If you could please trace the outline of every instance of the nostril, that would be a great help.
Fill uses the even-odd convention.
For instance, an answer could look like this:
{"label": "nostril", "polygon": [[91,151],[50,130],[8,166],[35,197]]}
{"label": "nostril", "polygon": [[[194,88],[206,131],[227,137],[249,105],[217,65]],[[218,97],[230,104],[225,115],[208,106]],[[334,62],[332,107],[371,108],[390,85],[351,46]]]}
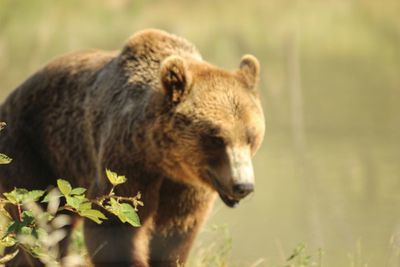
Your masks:
{"label": "nostril", "polygon": [[254,191],[254,185],[250,183],[245,183],[247,184],[235,184],[233,187],[233,193],[238,196],[242,197],[245,196]]}

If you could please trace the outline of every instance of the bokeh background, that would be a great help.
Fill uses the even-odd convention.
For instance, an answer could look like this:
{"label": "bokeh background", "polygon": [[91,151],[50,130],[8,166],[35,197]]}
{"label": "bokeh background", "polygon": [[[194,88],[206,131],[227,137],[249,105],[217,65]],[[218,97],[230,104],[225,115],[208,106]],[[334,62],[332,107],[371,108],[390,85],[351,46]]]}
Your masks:
{"label": "bokeh background", "polygon": [[[228,69],[236,69],[242,54],[251,53],[258,57],[263,68],[260,85],[267,122],[267,132],[263,146],[254,160],[257,182],[256,193],[235,209],[228,209],[219,201],[216,205],[208,223],[197,242],[197,251],[207,249],[208,253],[231,247],[230,266],[283,266],[287,257],[300,242],[307,244],[309,255],[316,259],[321,248],[323,267],[400,266],[400,0],[230,0],[178,1],[158,0],[136,1],[114,0],[103,1],[95,0],[0,0],[0,103],[21,82],[56,55],[87,48],[119,49],[127,38],[135,31],[150,27],[160,28],[185,37],[196,45],[206,60]],[[222,231],[211,231],[213,225],[224,226],[223,235],[227,240],[224,246],[210,246],[210,240],[216,240]]]}

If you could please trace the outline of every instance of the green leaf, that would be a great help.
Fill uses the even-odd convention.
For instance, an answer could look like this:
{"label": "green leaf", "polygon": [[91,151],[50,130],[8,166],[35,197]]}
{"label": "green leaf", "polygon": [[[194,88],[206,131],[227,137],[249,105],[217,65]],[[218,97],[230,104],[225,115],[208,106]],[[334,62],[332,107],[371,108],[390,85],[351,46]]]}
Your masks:
{"label": "green leaf", "polygon": [[126,203],[122,203],[121,206],[121,212],[125,215],[126,221],[130,224],[135,227],[139,227],[141,224],[140,225],[140,220],[138,215],[134,208],[130,204]]}
{"label": "green leaf", "polygon": [[110,169],[106,169],[106,175],[111,184],[114,186],[125,183],[127,179],[126,178],[125,176],[118,176],[118,174],[109,170]]}
{"label": "green leaf", "polygon": [[120,203],[112,197],[110,200],[110,205],[106,207],[108,211],[109,211],[115,215],[119,218],[121,222],[125,223],[126,222],[130,224],[135,227],[139,227],[140,225],[140,220],[134,208],[130,204],[126,203]]}
{"label": "green leaf", "polygon": [[107,218],[103,213],[97,210],[91,209],[89,210],[85,210],[79,213],[82,216],[90,219],[99,224],[103,223],[102,222],[102,220],[106,220]]}
{"label": "green leaf", "polygon": [[6,232],[7,236],[9,234],[19,234],[30,235],[30,234],[32,230],[32,225],[35,220],[34,216],[33,216],[32,212],[28,211],[23,211],[21,221],[15,221],[11,222],[7,228]]}
{"label": "green leaf", "polygon": [[33,231],[33,230],[32,228],[27,226],[23,226],[21,229],[20,233],[23,235],[31,236]]}
{"label": "green leaf", "polygon": [[30,201],[34,202],[37,201],[44,195],[45,191],[41,190],[32,190],[25,194],[24,198],[23,196],[23,201]]}
{"label": "green leaf", "polygon": [[58,179],[57,182],[58,187],[60,191],[64,196],[68,196],[71,193],[72,189],[72,188],[69,182],[65,180],[61,179]]}
{"label": "green leaf", "polygon": [[16,196],[13,192],[12,190],[11,192],[7,193],[3,193],[3,194],[6,198],[6,199],[12,203],[12,204],[17,205],[18,203]]}
{"label": "green leaf", "polygon": [[118,212],[121,208],[121,206],[119,202],[114,198],[110,198],[110,205],[106,206],[111,212]]}
{"label": "green leaf", "polygon": [[8,234],[17,233],[19,228],[20,228],[20,223],[18,221],[14,221],[12,222],[11,222],[7,228],[6,232],[7,236]]}
{"label": "green leaf", "polygon": [[77,211],[79,213],[80,213],[86,210],[90,210],[92,207],[92,203],[88,201],[89,200],[82,195],[75,195],[73,196],[68,196],[64,197],[66,198],[67,205],[71,207]]}
{"label": "green leaf", "polygon": [[72,195],[81,195],[85,193],[86,191],[86,189],[81,187],[79,187],[72,189],[73,190],[69,193]]}
{"label": "green leaf", "polygon": [[80,198],[68,196],[66,196],[66,200],[67,204],[76,210],[79,210],[79,208],[82,202],[82,199]]}
{"label": "green leaf", "polygon": [[79,207],[79,212],[87,210],[90,210],[92,207],[92,203],[90,202],[83,202],[85,203],[81,203]]}
{"label": "green leaf", "polygon": [[35,221],[35,218],[32,212],[30,211],[23,211],[22,214],[22,224],[25,226],[29,225]]}
{"label": "green leaf", "polygon": [[24,200],[26,196],[29,192],[28,190],[21,188],[14,188],[11,192],[5,193],[2,194],[6,197],[7,201],[8,200],[13,204],[21,204]]}
{"label": "green leaf", "polygon": [[47,195],[44,195],[46,196],[42,199],[41,203],[46,203],[50,202],[49,195],[48,193]]}
{"label": "green leaf", "polygon": [[124,214],[121,213],[121,205],[118,201],[113,198],[111,198],[110,201],[110,205],[107,205],[105,208],[110,212],[117,216],[121,221],[122,222],[126,222],[126,218],[125,218]]}
{"label": "green leaf", "polygon": [[35,190],[29,191],[25,189],[19,188],[15,188],[13,191],[6,193],[3,194],[9,202],[10,201],[13,205],[24,203],[22,202],[36,201],[41,197],[42,197],[45,192],[46,191],[40,190]]}
{"label": "green leaf", "polygon": [[14,236],[8,235],[6,236],[0,240],[0,245],[4,247],[10,247],[15,245],[17,241]]}
{"label": "green leaf", "polygon": [[9,164],[12,160],[11,158],[5,155],[0,153],[0,164]]}
{"label": "green leaf", "polygon": [[0,131],[4,129],[6,127],[6,123],[4,122],[0,122]]}

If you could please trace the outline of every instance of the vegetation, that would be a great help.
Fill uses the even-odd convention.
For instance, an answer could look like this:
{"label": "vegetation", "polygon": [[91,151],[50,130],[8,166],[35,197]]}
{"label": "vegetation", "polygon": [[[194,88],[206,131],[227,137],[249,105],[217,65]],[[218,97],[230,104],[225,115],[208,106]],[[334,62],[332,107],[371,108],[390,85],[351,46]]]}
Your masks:
{"label": "vegetation", "polygon": [[[44,263],[53,266],[60,265],[57,261],[57,243],[65,236],[62,234],[62,227],[68,224],[68,219],[63,218],[62,211],[68,211],[89,219],[99,224],[108,219],[104,211],[114,215],[123,223],[127,223],[135,227],[140,227],[140,220],[137,214],[138,206],[143,206],[143,202],[140,201],[141,196],[139,191],[135,197],[128,197],[116,196],[114,192],[115,187],[125,183],[127,179],[107,169],[105,174],[112,186],[110,192],[106,195],[93,199],[88,199],[85,194],[87,190],[81,187],[73,188],[68,181],[61,179],[57,179],[57,188],[48,191],[42,190],[29,190],[21,188],[15,188],[10,192],[3,193],[4,197],[0,197],[0,214],[9,220],[8,226],[0,231],[0,246],[5,247],[12,247],[13,251],[3,256],[0,260],[0,264],[12,260],[18,253],[21,248]],[[0,164],[7,164],[11,162],[11,159],[5,155],[0,154]],[[43,210],[43,204],[47,204],[47,209]],[[5,123],[0,123],[1,128],[5,127]]]}
{"label": "vegetation", "polygon": [[[85,194],[87,189],[80,187],[73,188],[67,180],[57,179],[57,187],[50,190],[29,190],[21,188],[15,188],[10,192],[3,193],[4,197],[0,197],[0,215],[8,219],[8,224],[4,229],[0,229],[0,247],[13,249],[0,258],[0,264],[7,263],[17,256],[21,249],[38,259],[48,266],[61,266],[58,255],[57,246],[61,239],[65,237],[61,229],[70,222],[62,212],[67,211],[71,212],[100,224],[107,219],[104,210],[118,217],[121,222],[130,224],[134,227],[140,227],[140,220],[137,214],[138,207],[144,205],[140,200],[140,191],[135,197],[126,197],[116,196],[114,192],[115,187],[125,183],[128,178],[106,169],[106,175],[112,186],[109,194],[93,199],[88,199]],[[190,266],[205,267],[229,267],[229,258],[231,253],[232,241],[227,227],[212,227],[219,235],[223,234],[221,239],[214,241],[208,246],[200,248],[196,254],[196,260],[189,263]],[[316,266],[309,256],[305,255],[305,245],[301,243],[287,260],[288,265],[281,267],[307,267]],[[82,236],[80,240],[75,236],[73,246],[78,247],[78,253],[83,257],[85,251]],[[0,153],[0,164],[9,164],[12,160],[7,156]],[[0,131],[5,127],[6,123],[0,122]],[[43,210],[43,204],[47,204],[47,209]],[[322,267],[321,258],[318,267]],[[177,267],[182,267],[177,260]],[[250,267],[258,266],[257,262]],[[88,265],[87,259],[82,260]],[[15,216],[10,215],[14,211]]]}
{"label": "vegetation", "polygon": [[[236,68],[240,57],[246,53],[254,54],[260,60],[262,69],[260,89],[267,119],[267,132],[263,147],[257,154],[254,163],[256,174],[256,192],[233,211],[225,208],[218,201],[207,226],[227,224],[230,230],[231,252],[228,257],[231,266],[251,266],[260,256],[265,260],[256,267],[285,266],[287,257],[299,241],[306,242],[311,252],[324,248],[323,267],[400,266],[400,232],[399,227],[400,191],[400,116],[400,75],[399,0],[334,0],[237,0],[233,1],[213,0],[196,1],[178,0],[103,0],[34,0],[0,0],[0,103],[18,85],[52,58],[65,53],[88,48],[119,49],[126,39],[137,30],[152,27],[164,29],[185,37],[196,45],[206,60],[229,69]],[[195,242],[205,248],[218,238],[205,242],[208,235],[219,235],[205,231]],[[76,232],[75,244],[81,255],[81,232]],[[198,254],[193,253],[191,259],[196,261]],[[318,257],[311,253],[314,259],[318,264]],[[363,246],[360,254],[359,242]]]}
{"label": "vegetation", "polygon": [[293,251],[292,253],[287,260],[287,265],[283,266],[286,267],[309,267],[313,266],[318,267],[322,267],[322,249],[318,250],[318,257],[316,262],[307,252],[306,244],[300,243]]}
{"label": "vegetation", "polygon": [[[9,164],[12,160],[12,159],[5,155],[0,153],[0,165],[3,164]],[[6,127],[6,123],[2,122],[0,122],[0,131],[4,129]]]}

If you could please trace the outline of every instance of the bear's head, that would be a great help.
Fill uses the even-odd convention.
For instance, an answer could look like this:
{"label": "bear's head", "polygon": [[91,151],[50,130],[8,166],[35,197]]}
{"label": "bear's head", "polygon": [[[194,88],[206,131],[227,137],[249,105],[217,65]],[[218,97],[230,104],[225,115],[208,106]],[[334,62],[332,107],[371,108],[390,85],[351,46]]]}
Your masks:
{"label": "bear's head", "polygon": [[176,56],[170,56],[162,62],[160,73],[161,84],[170,109],[171,118],[169,137],[174,145],[170,150],[170,171],[172,178],[189,183],[200,182],[214,188],[227,206],[232,207],[254,190],[254,173],[251,159],[260,146],[263,139],[265,128],[264,115],[256,88],[260,73],[259,61],[253,56],[247,55],[242,58],[238,70],[229,72],[202,61]]}

